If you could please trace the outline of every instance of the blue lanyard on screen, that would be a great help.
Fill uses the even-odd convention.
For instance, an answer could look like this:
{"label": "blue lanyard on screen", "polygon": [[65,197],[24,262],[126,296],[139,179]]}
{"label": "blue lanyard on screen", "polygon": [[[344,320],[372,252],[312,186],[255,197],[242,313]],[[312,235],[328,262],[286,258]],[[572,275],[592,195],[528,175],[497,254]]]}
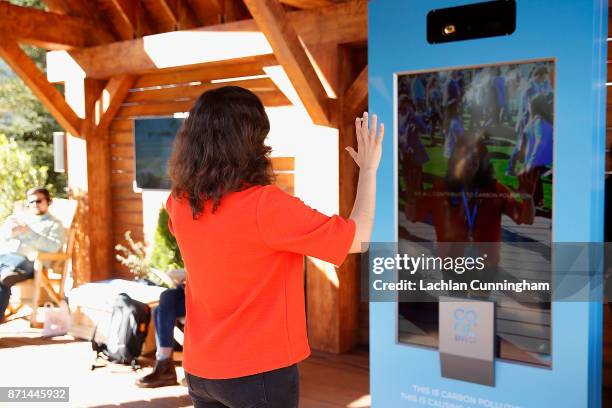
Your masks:
{"label": "blue lanyard on screen", "polygon": [[[468,230],[468,238],[470,242],[473,240],[473,232],[476,220],[478,208],[478,203],[476,199],[472,211],[470,211],[468,199],[466,193],[462,187],[462,195],[463,203],[465,214]],[[474,193],[474,197],[476,197],[478,193],[478,189],[476,189]]]}

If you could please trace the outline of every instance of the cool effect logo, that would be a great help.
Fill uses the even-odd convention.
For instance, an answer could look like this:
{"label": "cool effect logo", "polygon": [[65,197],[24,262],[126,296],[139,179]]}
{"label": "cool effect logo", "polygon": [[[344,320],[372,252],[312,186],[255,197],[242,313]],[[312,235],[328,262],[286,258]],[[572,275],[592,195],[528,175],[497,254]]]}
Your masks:
{"label": "cool effect logo", "polygon": [[466,310],[464,307],[458,307],[454,312],[454,338],[456,342],[472,344],[476,342],[476,335],[473,330],[473,329],[477,323],[477,313],[471,308]]}

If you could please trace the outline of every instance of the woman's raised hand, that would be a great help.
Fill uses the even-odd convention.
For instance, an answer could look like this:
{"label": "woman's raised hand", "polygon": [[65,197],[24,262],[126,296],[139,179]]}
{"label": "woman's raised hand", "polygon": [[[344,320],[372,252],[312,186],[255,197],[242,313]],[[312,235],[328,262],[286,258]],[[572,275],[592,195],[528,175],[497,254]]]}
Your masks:
{"label": "woman's raised hand", "polygon": [[356,118],[355,124],[357,143],[357,152],[349,145],[346,149],[361,170],[371,170],[376,171],[380,163],[382,152],[382,143],[384,135],[384,124],[377,125],[377,114],[372,115],[372,128],[369,127],[369,123],[368,112],[365,112],[361,118]]}

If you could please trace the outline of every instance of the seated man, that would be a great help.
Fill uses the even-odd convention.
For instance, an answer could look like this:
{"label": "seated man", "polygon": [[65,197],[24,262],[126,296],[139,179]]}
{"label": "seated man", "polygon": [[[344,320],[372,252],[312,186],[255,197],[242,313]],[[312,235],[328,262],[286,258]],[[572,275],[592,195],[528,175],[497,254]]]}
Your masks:
{"label": "seated man", "polygon": [[11,286],[21,281],[33,278],[34,272],[34,265],[33,260],[38,252],[57,252],[62,248],[65,238],[64,229],[60,221],[47,212],[51,201],[50,192],[44,188],[33,188],[27,191],[27,210],[22,213],[17,213],[10,215],[0,228],[0,323],[4,318],[5,311],[9,303],[11,292]]}
{"label": "seated man", "polygon": [[156,355],[156,364],[154,370],[149,374],[137,380],[136,385],[142,388],[151,388],[170,385],[177,385],[177,380],[176,371],[172,357],[174,342],[173,332],[177,318],[185,316],[185,293],[184,284],[181,283],[175,288],[168,289],[161,293],[158,306],[153,311],[153,317],[154,321],[157,350]]}

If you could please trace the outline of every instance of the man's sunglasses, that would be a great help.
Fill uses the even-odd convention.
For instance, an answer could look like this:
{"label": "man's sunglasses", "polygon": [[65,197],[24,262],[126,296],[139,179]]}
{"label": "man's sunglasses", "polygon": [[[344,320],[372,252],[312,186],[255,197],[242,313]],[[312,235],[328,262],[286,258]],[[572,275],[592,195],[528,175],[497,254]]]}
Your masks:
{"label": "man's sunglasses", "polygon": [[28,201],[28,204],[32,205],[33,204],[39,204],[43,202],[44,201],[46,200],[43,199],[38,199],[36,200]]}

